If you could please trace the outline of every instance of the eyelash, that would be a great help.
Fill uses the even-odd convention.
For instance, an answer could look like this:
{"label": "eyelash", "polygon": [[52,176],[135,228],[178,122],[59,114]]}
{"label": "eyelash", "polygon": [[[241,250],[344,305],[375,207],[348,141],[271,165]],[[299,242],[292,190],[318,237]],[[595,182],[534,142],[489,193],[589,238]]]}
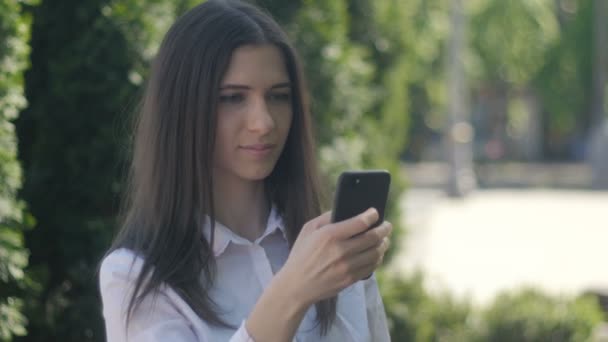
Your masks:
{"label": "eyelash", "polygon": [[290,97],[291,98],[289,93],[274,93],[276,94],[271,94],[268,96],[270,100],[274,100],[282,102],[286,102],[290,101]]}
{"label": "eyelash", "polygon": [[[245,98],[244,94],[237,93],[232,94],[220,95],[219,99],[221,103],[236,104],[243,102]],[[267,97],[269,101],[288,102],[291,98],[290,93],[275,93],[273,94],[269,94]]]}
{"label": "eyelash", "polygon": [[244,100],[244,96],[241,94],[236,93],[234,94],[220,95],[220,102],[223,103],[230,103],[234,104],[242,102]]}

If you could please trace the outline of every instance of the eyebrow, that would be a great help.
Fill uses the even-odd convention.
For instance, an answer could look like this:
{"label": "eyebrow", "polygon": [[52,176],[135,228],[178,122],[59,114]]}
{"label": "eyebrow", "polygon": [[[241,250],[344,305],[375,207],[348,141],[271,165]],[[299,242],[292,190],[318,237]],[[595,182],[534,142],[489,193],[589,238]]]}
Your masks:
{"label": "eyebrow", "polygon": [[[229,89],[249,90],[251,87],[246,85],[232,84],[225,84],[220,87],[220,90]],[[277,83],[270,87],[270,90],[274,89],[283,88],[291,88],[291,83],[289,82],[283,82],[281,83]]]}

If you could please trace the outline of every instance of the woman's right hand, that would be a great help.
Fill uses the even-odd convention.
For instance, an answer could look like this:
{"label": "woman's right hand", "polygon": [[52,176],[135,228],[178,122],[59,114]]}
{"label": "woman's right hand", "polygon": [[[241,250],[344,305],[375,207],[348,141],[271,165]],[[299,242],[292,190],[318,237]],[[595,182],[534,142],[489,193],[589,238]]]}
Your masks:
{"label": "woman's right hand", "polygon": [[279,273],[289,284],[296,298],[303,301],[303,305],[308,306],[318,301],[332,297],[355,282],[369,276],[380,265],[389,246],[389,236],[392,230],[392,225],[386,221],[374,229],[368,228],[379,219],[376,209],[371,208],[365,212],[350,219],[335,223],[330,222],[331,212],[327,212],[305,224],[296,241],[285,264]]}
{"label": "woman's right hand", "polygon": [[387,221],[375,229],[367,228],[378,220],[378,213],[374,208],[351,219],[331,224],[330,219],[332,215],[328,212],[306,223],[300,233],[283,268],[279,271],[264,291],[247,319],[245,329],[254,340],[263,341],[291,341],[307,310],[315,302],[332,297],[358,280],[368,277],[381,263],[389,244],[388,236],[393,228]]}

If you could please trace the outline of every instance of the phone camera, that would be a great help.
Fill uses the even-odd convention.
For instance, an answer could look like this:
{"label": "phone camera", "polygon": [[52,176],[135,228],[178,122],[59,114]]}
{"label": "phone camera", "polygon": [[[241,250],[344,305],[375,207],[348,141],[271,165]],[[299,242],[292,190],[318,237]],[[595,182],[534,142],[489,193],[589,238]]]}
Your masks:
{"label": "phone camera", "polygon": [[358,185],[360,183],[360,179],[358,178],[355,180],[355,184]]}

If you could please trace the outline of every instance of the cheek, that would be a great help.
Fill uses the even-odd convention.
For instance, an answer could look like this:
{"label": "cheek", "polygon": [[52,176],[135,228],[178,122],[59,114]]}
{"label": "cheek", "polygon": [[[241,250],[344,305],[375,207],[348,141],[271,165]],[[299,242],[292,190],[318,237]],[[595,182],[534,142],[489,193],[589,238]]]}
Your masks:
{"label": "cheek", "polygon": [[278,129],[283,136],[286,136],[288,133],[292,124],[293,118],[291,111],[287,111],[289,112],[284,113],[279,117],[276,120],[277,129]]}
{"label": "cheek", "polygon": [[215,159],[221,159],[231,147],[231,144],[235,141],[234,132],[234,123],[233,123],[225,117],[218,116],[216,129],[215,136],[215,145],[214,149],[215,153]]}

